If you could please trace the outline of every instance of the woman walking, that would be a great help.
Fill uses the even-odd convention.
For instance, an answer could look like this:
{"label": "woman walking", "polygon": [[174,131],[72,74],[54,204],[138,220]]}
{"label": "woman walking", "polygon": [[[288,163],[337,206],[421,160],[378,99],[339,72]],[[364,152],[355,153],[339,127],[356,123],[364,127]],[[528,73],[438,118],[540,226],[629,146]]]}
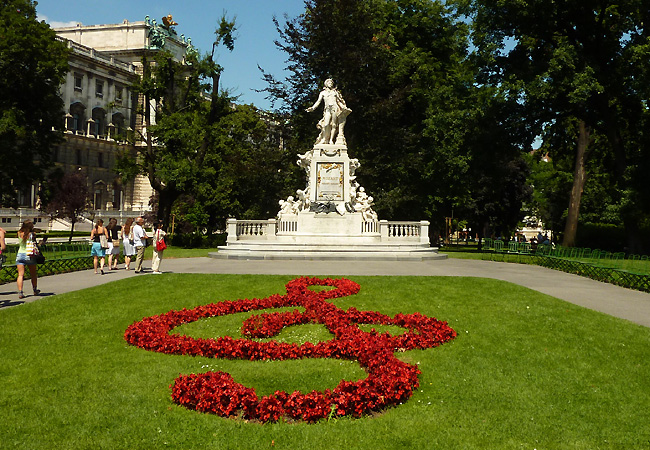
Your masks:
{"label": "woman walking", "polygon": [[18,273],[17,284],[20,299],[26,298],[23,292],[23,284],[24,280],[25,266],[28,266],[34,295],[39,295],[41,291],[37,289],[37,265],[34,257],[36,250],[36,243],[33,231],[34,226],[31,221],[25,221],[22,225],[18,232],[19,243],[19,247],[16,259],[16,265]]}
{"label": "woman walking", "polygon": [[156,228],[154,232],[154,240],[153,251],[152,268],[154,274],[158,274],[162,273],[159,269],[161,261],[163,257],[163,252],[166,247],[164,239],[166,232],[162,229],[163,225],[163,221],[159,221]]}
{"label": "woman walking", "polygon": [[92,242],[91,256],[93,256],[93,262],[95,274],[97,274],[98,260],[100,261],[100,271],[102,275],[104,275],[105,255],[105,247],[102,246],[102,236],[104,237],[107,245],[108,237],[108,233],[106,229],[103,225],[103,219],[98,219],[94,228],[92,229],[90,238]]}
{"label": "woman walking", "polygon": [[120,249],[120,243],[119,232],[121,228],[117,223],[117,221],[115,218],[111,218],[106,228],[108,232],[108,248],[106,252],[108,255],[108,265],[110,270],[117,270],[118,266]]}
{"label": "woman walking", "polygon": [[130,263],[132,258],[135,254],[135,250],[133,246],[133,235],[132,230],[133,222],[133,218],[128,218],[123,226],[121,231],[121,235],[123,246],[123,252],[125,259],[125,270],[129,270]]}

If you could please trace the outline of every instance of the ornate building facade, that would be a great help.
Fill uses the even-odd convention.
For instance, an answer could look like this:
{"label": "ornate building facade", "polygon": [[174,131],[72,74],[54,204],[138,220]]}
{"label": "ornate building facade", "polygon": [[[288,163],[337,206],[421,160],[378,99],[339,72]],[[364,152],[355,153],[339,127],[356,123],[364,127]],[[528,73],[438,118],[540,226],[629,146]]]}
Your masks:
{"label": "ornate building facade", "polygon": [[[153,192],[147,178],[142,176],[124,183],[115,170],[118,156],[125,152],[136,157],[140,138],[146,132],[141,119],[136,112],[142,101],[130,88],[142,72],[142,58],[165,49],[181,61],[188,51],[195,51],[190,40],[176,34],[173,21],[169,15],[159,24],[147,17],[144,21],[105,25],[75,26],[55,29],[57,36],[70,48],[69,71],[60,91],[65,107],[65,141],[53,150],[52,161],[54,167],[66,172],[80,171],[87,177],[91,215],[107,216],[138,215],[149,208],[149,200]],[[0,210],[1,227],[14,228],[29,217],[36,220],[42,228],[47,228],[43,222],[50,219],[38,210],[40,205],[37,196],[22,195],[23,210]]]}

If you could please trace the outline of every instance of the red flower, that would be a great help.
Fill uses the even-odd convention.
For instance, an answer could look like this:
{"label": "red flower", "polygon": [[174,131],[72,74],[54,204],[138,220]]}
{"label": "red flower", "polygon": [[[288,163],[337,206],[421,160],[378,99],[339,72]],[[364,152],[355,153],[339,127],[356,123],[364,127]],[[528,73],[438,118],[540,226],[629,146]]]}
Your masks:
{"label": "red flower", "polygon": [[[357,360],[368,373],[368,378],[354,382],[342,381],[334,390],[316,391],[305,394],[297,391],[290,394],[280,391],[260,399],[252,388],[248,388],[234,381],[228,373],[214,372],[179,376],[171,387],[173,401],[189,409],[216,414],[223,417],[239,416],[264,422],[275,421],[284,416],[311,422],[327,417],[333,412],[338,415],[351,415],[356,417],[404,402],[418,386],[419,368],[396,359],[393,353],[398,350],[431,348],[455,338],[456,332],[445,323],[421,314],[398,314],[392,318],[378,312],[358,310],[354,308],[343,311],[325,300],[356,294],[361,286],[348,279],[323,279],[303,277],[293,280],[286,285],[287,295],[275,295],[262,299],[244,299],[200,306],[191,310],[171,311],[162,315],[145,318],[127,328],[124,339],[129,343],[147,350],[172,354],[248,360],[318,358],[335,358]],[[204,318],[251,311],[299,305],[306,310],[254,315],[244,321],[241,331],[247,339],[224,337],[213,339],[200,339],[169,333],[177,326]],[[249,339],[276,336],[284,327],[307,323],[323,323],[334,336],[333,340],[299,345],[274,342],[257,342]],[[408,329],[403,335],[393,336],[389,333],[363,332],[357,327],[360,323],[395,325]],[[316,292],[308,288],[313,285],[332,286],[337,289]]]}

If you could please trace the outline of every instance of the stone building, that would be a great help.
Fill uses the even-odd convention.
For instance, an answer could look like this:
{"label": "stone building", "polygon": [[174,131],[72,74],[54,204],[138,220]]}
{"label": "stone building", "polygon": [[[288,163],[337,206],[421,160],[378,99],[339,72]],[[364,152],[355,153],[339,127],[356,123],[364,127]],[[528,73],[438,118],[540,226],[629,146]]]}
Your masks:
{"label": "stone building", "polygon": [[[149,200],[153,192],[147,177],[139,176],[135,180],[123,184],[114,169],[119,155],[123,152],[136,156],[139,137],[146,132],[136,111],[141,99],[131,91],[131,86],[142,72],[142,58],[164,49],[171,52],[177,60],[182,60],[188,51],[195,51],[189,39],[177,35],[172,18],[167,16],[161,25],[147,17],[144,21],[132,22],[125,20],[120,24],[77,26],[54,29],[57,35],[70,49],[69,65],[70,69],[60,90],[65,110],[65,141],[53,151],[52,164],[64,172],[81,171],[87,177],[91,215],[138,215],[149,208]],[[25,207],[22,211],[0,210],[0,219],[4,228],[16,228],[24,218],[32,218],[39,222],[50,219],[38,211],[39,201],[34,195],[25,195],[22,202]]]}
{"label": "stone building", "polygon": [[[135,153],[134,145],[126,142],[136,140],[144,132],[141,119],[135,112],[140,100],[130,91],[130,86],[142,72],[142,57],[164,49],[171,52],[178,60],[182,60],[188,50],[192,50],[191,43],[182,36],[177,35],[172,25],[160,25],[147,17],[143,22],[130,22],[126,20],[120,24],[66,27],[54,29],[58,36],[66,40],[73,53],[70,59],[70,71],[62,88],[62,93],[66,109],[66,143],[59,148],[56,161],[64,166],[65,170],[81,170],[87,173],[93,208],[97,210],[117,209],[124,210],[139,210],[147,209],[152,190],[147,179],[141,176],[128,185],[122,185],[113,169],[119,152]],[[173,23],[170,16],[164,20]]]}

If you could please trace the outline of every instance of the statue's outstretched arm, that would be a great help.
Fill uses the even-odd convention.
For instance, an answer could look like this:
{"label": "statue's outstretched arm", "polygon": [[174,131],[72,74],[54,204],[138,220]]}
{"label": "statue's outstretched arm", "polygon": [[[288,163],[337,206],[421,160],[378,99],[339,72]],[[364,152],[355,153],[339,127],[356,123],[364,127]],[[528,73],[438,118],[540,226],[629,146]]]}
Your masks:
{"label": "statue's outstretched arm", "polygon": [[321,91],[317,100],[312,106],[307,108],[306,110],[307,112],[311,112],[313,111],[319,106],[323,99],[323,92]]}

